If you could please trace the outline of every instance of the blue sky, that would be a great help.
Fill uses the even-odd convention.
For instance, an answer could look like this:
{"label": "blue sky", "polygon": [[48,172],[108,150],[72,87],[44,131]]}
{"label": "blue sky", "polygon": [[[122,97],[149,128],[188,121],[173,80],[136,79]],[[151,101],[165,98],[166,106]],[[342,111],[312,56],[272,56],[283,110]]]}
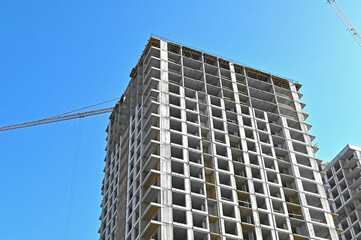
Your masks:
{"label": "blue sky", "polygon": [[[311,115],[306,121],[313,126],[311,133],[317,137],[314,143],[319,143],[318,157],[329,162],[347,143],[361,146],[361,93],[361,49],[354,40],[325,0],[291,1],[287,0],[191,1],[74,1],[66,0],[38,1],[0,1],[0,126],[40,119],[121,96],[129,80],[128,75],[138,59],[149,37],[153,33],[190,46],[232,59],[244,64],[298,81],[302,84],[303,102],[307,104],[304,111]],[[81,119],[0,133],[0,161],[1,165],[0,184],[0,235],[2,239],[12,240],[27,239],[47,240],[74,239],[98,239],[98,234],[101,197],[100,192],[105,156],[107,114]],[[357,0],[339,1],[340,5],[356,28],[361,32],[361,2]],[[78,164],[68,238],[66,236],[66,225],[73,168],[77,150],[79,151]],[[78,129],[82,140],[77,141]]]}

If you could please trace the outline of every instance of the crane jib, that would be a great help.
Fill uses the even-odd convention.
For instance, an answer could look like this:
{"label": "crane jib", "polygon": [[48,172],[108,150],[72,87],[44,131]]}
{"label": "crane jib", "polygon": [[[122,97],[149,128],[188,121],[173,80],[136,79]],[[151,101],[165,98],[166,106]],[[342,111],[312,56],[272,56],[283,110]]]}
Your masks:
{"label": "crane jib", "polygon": [[0,128],[0,131],[14,130],[15,129],[28,127],[35,126],[37,125],[50,123],[73,119],[82,118],[90,116],[102,114],[112,112],[114,108],[110,107],[112,108],[107,108],[91,111],[83,112],[72,114],[68,114],[55,117],[48,118],[35,121],[18,124],[6,126]]}
{"label": "crane jib", "polygon": [[361,37],[348,19],[340,7],[336,2],[335,0],[327,0],[328,2],[332,7],[336,13],[337,14],[353,37],[361,47]]}

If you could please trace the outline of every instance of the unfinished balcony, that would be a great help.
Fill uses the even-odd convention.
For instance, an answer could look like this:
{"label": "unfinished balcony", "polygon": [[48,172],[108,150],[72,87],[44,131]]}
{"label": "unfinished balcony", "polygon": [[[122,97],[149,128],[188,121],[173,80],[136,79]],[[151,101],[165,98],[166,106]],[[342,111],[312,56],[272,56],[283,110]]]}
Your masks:
{"label": "unfinished balcony", "polygon": [[292,93],[289,89],[286,89],[278,86],[274,86],[276,95],[277,95],[289,100],[293,100]]}
{"label": "unfinished balcony", "polygon": [[296,142],[292,142],[294,151],[305,154],[308,154],[307,149],[305,144],[298,143]]}
{"label": "unfinished balcony", "polygon": [[[145,88],[146,90],[149,85],[148,85],[152,79],[155,80],[159,80],[160,78],[160,69],[159,69],[155,67],[150,67],[148,72],[149,73],[145,74],[144,79],[144,85],[146,86]],[[147,92],[145,89],[144,91],[145,95]]]}
{"label": "unfinished balcony", "polygon": [[295,178],[291,176],[283,174],[280,174],[281,179],[282,187],[287,189],[296,190]]}
{"label": "unfinished balcony", "polygon": [[[181,240],[188,239],[187,230],[185,227],[179,226],[173,226],[173,240]],[[185,218],[185,214],[182,213],[181,212],[180,217],[184,216]],[[172,213],[174,214],[178,214],[178,211],[174,212]],[[180,218],[179,221],[181,221]],[[177,219],[178,221],[178,216]]]}
{"label": "unfinished balcony", "polygon": [[293,218],[291,218],[291,226],[294,240],[306,240],[310,239],[308,233],[307,226],[306,228],[306,223],[297,219]]}
{"label": "unfinished balcony", "polygon": [[198,212],[199,211],[201,212],[205,212],[206,210],[206,199],[205,197],[193,196],[195,195],[191,196],[191,199],[192,209]]}
{"label": "unfinished balcony", "polygon": [[[239,94],[239,98],[240,104],[246,107],[250,106],[251,105],[250,101],[251,101],[249,97],[247,96],[245,96],[241,94]],[[248,113],[247,115],[249,115]]]}
{"label": "unfinished balcony", "polygon": [[170,127],[171,131],[175,131],[181,133],[182,131],[182,125],[181,121],[178,121],[174,119],[171,119],[170,122]]}
{"label": "unfinished balcony", "polygon": [[[239,126],[235,124],[228,122],[227,121],[228,133],[230,135],[236,137],[240,137],[239,128]],[[237,119],[232,116],[234,115],[227,117],[227,119],[231,119],[233,120]]]}
{"label": "unfinished balcony", "polygon": [[313,169],[306,168],[302,167],[299,167],[300,176],[303,178],[315,180],[315,178],[314,174]]}
{"label": "unfinished balcony", "polygon": [[222,84],[222,88],[226,89],[232,92],[233,94],[233,85],[231,79],[225,78],[225,76],[222,76],[221,82]]}
{"label": "unfinished balcony", "polygon": [[171,135],[171,144],[174,145],[179,145],[179,147],[182,147],[183,145],[183,139],[181,134],[173,133]]}
{"label": "unfinished balcony", "polygon": [[272,149],[271,147],[267,145],[261,144],[261,151],[263,155],[266,155],[272,157],[273,155]]}
{"label": "unfinished balcony", "polygon": [[270,169],[275,170],[275,163],[274,159],[266,157],[264,157],[264,164],[265,168],[266,168]]}
{"label": "unfinished balcony", "polygon": [[171,167],[172,173],[176,173],[182,175],[184,175],[184,163],[180,161],[174,160],[172,160],[171,163]]}
{"label": "unfinished balcony", "polygon": [[319,194],[317,186],[317,184],[304,180],[303,181],[302,183],[304,191],[312,193]]}
{"label": "unfinished balcony", "polygon": [[206,64],[204,65],[205,67],[205,73],[210,75],[218,77],[219,75],[219,71],[218,67],[213,65]]}
{"label": "unfinished balcony", "polygon": [[313,227],[314,228],[315,236],[319,238],[330,239],[330,236],[331,238],[329,227],[328,229],[327,225],[314,224]]}
{"label": "unfinished balcony", "polygon": [[225,173],[218,173],[218,184],[224,185],[228,187],[229,187],[233,186],[231,184],[231,180],[230,175],[229,175]]}
{"label": "unfinished balcony", "polygon": [[220,87],[216,87],[215,85],[206,84],[207,93],[212,96],[220,98],[222,98],[222,92]]}
{"label": "unfinished balcony", "polygon": [[238,81],[237,84],[237,86],[239,95],[245,97],[249,96],[249,93],[247,88],[246,85],[242,84],[241,85]]}
{"label": "unfinished balcony", "polygon": [[181,109],[174,107],[170,107],[170,117],[172,118],[181,119]]}
{"label": "unfinished balcony", "polygon": [[292,109],[290,110],[296,111],[295,104],[295,103],[289,96],[281,95],[278,93],[276,93],[277,96],[276,97],[277,101],[280,107],[281,106],[285,108]]}
{"label": "unfinished balcony", "polygon": [[193,220],[193,227],[195,227],[195,229],[200,228],[198,229],[203,229],[207,230],[208,228],[207,220],[207,216],[208,215],[197,212],[193,212],[192,214]]}
{"label": "unfinished balcony", "polygon": [[187,49],[185,48],[183,48],[183,65],[189,68],[202,71],[202,57],[200,52],[192,50],[191,49],[192,53],[189,53]]}
{"label": "unfinished balcony", "polygon": [[188,148],[189,148],[193,150],[201,150],[200,139],[198,138],[188,136]]}
{"label": "unfinished balcony", "polygon": [[310,208],[309,207],[310,216],[312,221],[317,222],[315,223],[327,224],[325,216],[325,214],[321,208],[321,210],[317,210]]}
{"label": "unfinished balcony", "polygon": [[242,177],[246,177],[247,175],[246,176],[245,164],[240,162],[233,162],[234,173],[237,178],[237,176]]}
{"label": "unfinished balcony", "polygon": [[283,219],[286,215],[285,214],[285,210],[286,204],[282,201],[284,200],[281,200],[271,199],[272,207],[272,211],[276,213],[275,216],[277,222],[277,218]]}
{"label": "unfinished balcony", "polygon": [[247,141],[247,147],[248,151],[251,151],[253,153],[258,153],[255,143],[256,142],[251,141]]}
{"label": "unfinished balcony", "polygon": [[[289,189],[284,189],[284,193],[287,207],[288,209],[289,214],[290,212],[297,213],[296,210],[300,210],[300,218],[304,219],[303,218],[303,217],[300,204],[298,192],[297,190]],[[296,214],[295,217],[297,217]]]}
{"label": "unfinished balcony", "polygon": [[224,223],[225,233],[231,235],[238,236],[237,224],[236,222],[224,220]]}
{"label": "unfinished balcony", "polygon": [[234,103],[235,99],[234,98],[234,92],[225,88],[223,90],[223,98],[225,101],[229,101],[229,103]]}
{"label": "unfinished balcony", "polygon": [[202,180],[204,180],[204,175],[203,168],[199,166],[199,167],[195,165],[189,165],[191,166],[190,169],[190,178],[193,179],[191,178]]}
{"label": "unfinished balcony", "polygon": [[183,160],[183,148],[175,147],[171,147],[171,157],[175,159]]}
{"label": "unfinished balcony", "polygon": [[148,60],[148,62],[143,65],[144,67],[144,75],[147,75],[149,71],[152,67],[159,69],[160,69],[160,58],[159,58],[155,56],[150,56]]}
{"label": "unfinished balcony", "polygon": [[266,198],[263,196],[258,196],[256,195],[257,208],[259,209],[268,210],[268,206],[266,202]]}
{"label": "unfinished balcony", "polygon": [[272,103],[276,103],[275,99],[274,94],[271,93],[267,91],[260,90],[256,88],[251,87],[250,89],[249,87],[249,93],[251,97],[257,99],[261,101],[272,102]]}
{"label": "unfinished balcony", "polygon": [[[233,197],[232,190],[228,189],[222,187],[220,190],[221,196],[221,201],[224,202],[229,202],[227,203],[233,202],[234,198]],[[229,185],[226,183],[224,183],[224,185]],[[229,184],[230,186],[230,183]]]}
{"label": "unfinished balcony", "polygon": [[227,148],[224,146],[218,145],[217,143],[216,148],[216,155],[217,155],[221,157],[226,157],[226,158],[228,157]]}
{"label": "unfinished balcony", "polygon": [[196,179],[193,179],[189,182],[191,182],[191,194],[194,195],[200,195],[204,196],[205,190],[204,188],[205,186],[204,182],[200,180]]}
{"label": "unfinished balcony", "polygon": [[[193,71],[192,70],[192,75],[189,71],[188,76],[193,76],[193,78],[191,77],[184,77],[184,87],[194,90],[199,91],[204,91],[204,83],[202,77],[203,79],[203,74],[201,73],[196,73]],[[185,76],[187,76],[186,73]]]}
{"label": "unfinished balcony", "polygon": [[302,131],[300,123],[297,121],[289,119],[287,119],[287,125],[288,127],[293,129],[296,130]]}
{"label": "unfinished balcony", "polygon": [[286,105],[278,104],[280,115],[289,119],[291,119],[295,121],[298,121],[302,119],[299,119],[297,112],[290,107],[291,106]]}
{"label": "unfinished balcony", "polygon": [[186,100],[186,110],[189,111],[194,112],[192,113],[197,113],[198,111],[197,106],[197,102],[193,101]]}
{"label": "unfinished balcony", "polygon": [[188,134],[195,137],[199,137],[199,127],[196,125],[188,123],[187,126],[187,134]]}
{"label": "unfinished balcony", "polygon": [[306,156],[300,155],[297,154],[296,157],[297,163],[304,166],[311,167],[312,167],[310,158]]}
{"label": "unfinished balcony", "polygon": [[228,172],[226,171],[229,171],[229,160],[220,158],[217,158],[217,161],[218,169]]}
{"label": "unfinished balcony", "polygon": [[[158,58],[160,58],[160,44],[159,40],[155,39],[154,40],[155,42],[149,42],[144,51],[144,63],[147,64],[150,58],[150,57],[154,56]],[[153,41],[153,39],[151,40]]]}
{"label": "unfinished balcony", "polygon": [[[144,212],[141,217],[143,226],[146,226],[143,231],[142,234],[143,237],[151,237],[155,235],[157,230],[158,230],[160,225],[161,225],[160,218],[161,210],[160,212],[161,204],[153,202],[152,202],[145,208]],[[153,239],[158,239],[154,237],[153,237]]]}
{"label": "unfinished balcony", "polygon": [[269,112],[273,113],[278,114],[278,112],[277,105],[276,105],[272,102],[260,100],[253,98],[252,100],[251,98],[252,107],[253,107],[260,110],[267,112]]}
{"label": "unfinished balcony", "polygon": [[166,44],[168,45],[168,60],[173,62],[180,63],[181,56],[180,55],[180,51],[181,47],[179,45],[171,43]]}
{"label": "unfinished balcony", "polygon": [[160,186],[160,174],[159,170],[151,169],[149,170],[151,171],[143,171],[143,180],[142,184],[143,190],[143,196],[146,195],[147,192],[151,186]]}
{"label": "unfinished balcony", "polygon": [[230,145],[232,153],[232,155],[240,155],[242,152],[242,148],[241,139],[239,138],[231,138],[230,136]]}
{"label": "unfinished balcony", "polygon": [[264,92],[267,92],[273,94],[273,92],[272,85],[269,83],[264,81],[260,81],[249,77],[247,78],[248,84],[248,86],[254,89],[260,90]]}
{"label": "unfinished balcony", "polygon": [[186,114],[186,118],[187,122],[193,123],[195,124],[199,124],[199,122],[198,115],[196,113],[190,112],[187,111]]}

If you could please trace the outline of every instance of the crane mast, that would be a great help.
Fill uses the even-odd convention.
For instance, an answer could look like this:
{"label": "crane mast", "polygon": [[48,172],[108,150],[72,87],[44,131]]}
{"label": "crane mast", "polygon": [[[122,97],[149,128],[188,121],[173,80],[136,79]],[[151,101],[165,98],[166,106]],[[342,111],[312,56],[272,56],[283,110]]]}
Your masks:
{"label": "crane mast", "polygon": [[342,21],[346,27],[347,29],[360,46],[361,48],[361,37],[348,19],[340,7],[336,2],[335,0],[327,0],[328,2],[332,7],[336,13]]}
{"label": "crane mast", "polygon": [[29,127],[44,124],[74,119],[87,117],[90,116],[102,114],[112,112],[114,108],[112,107],[110,108],[98,109],[98,110],[83,112],[72,114],[65,114],[60,116],[52,117],[36,121],[29,122],[18,124],[6,126],[0,128],[0,132],[2,131],[13,130],[15,129]]}

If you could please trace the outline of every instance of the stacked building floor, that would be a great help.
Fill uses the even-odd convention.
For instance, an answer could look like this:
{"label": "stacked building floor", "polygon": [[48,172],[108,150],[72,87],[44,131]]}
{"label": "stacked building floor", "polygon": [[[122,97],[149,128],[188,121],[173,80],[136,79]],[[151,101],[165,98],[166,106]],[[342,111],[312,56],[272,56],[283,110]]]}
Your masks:
{"label": "stacked building floor", "polygon": [[321,161],[315,157],[316,148],[311,144],[314,137],[309,134],[310,125],[305,122],[308,115],[303,112],[304,105],[300,100],[303,94],[299,92],[301,85],[280,77],[244,66],[197,50],[158,38],[151,37],[138,63],[130,74],[131,80],[124,94],[111,115],[108,128],[106,165],[102,191],[103,196],[100,233],[100,240],[136,239],[211,240],[222,239],[277,240],[338,239],[338,234],[331,211],[321,169]]}
{"label": "stacked building floor", "polygon": [[331,200],[332,210],[334,212],[338,215],[336,219],[336,225],[340,231],[340,239],[345,240],[361,240],[361,175],[360,177],[361,169],[361,148],[352,145],[348,145],[324,168],[325,176],[325,183],[327,184],[329,196]]}

